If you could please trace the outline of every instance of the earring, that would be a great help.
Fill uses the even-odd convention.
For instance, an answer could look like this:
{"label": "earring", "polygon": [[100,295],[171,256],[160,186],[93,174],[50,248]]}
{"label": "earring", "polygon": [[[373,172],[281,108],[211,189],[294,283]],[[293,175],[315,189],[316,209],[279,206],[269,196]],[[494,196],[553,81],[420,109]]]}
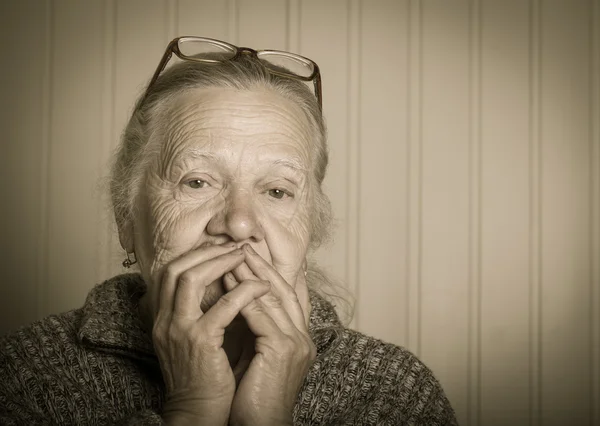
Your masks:
{"label": "earring", "polygon": [[136,260],[135,252],[132,252],[131,254],[133,257],[133,259],[130,258],[130,253],[126,252],[127,256],[127,257],[122,263],[123,267],[128,268],[130,268],[133,264],[137,263],[137,258]]}

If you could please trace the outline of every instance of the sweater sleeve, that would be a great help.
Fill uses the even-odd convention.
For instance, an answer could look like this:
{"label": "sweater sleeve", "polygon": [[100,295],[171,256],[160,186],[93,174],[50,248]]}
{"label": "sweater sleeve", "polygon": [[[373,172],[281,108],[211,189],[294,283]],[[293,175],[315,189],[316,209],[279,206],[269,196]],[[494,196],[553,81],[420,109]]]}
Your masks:
{"label": "sweater sleeve", "polygon": [[153,410],[155,398],[152,385],[147,383],[136,364],[123,357],[104,355],[98,352],[88,351],[76,342],[70,327],[77,323],[76,315],[66,315],[59,317],[50,317],[6,336],[0,337],[0,425],[78,425],[91,424],[137,426],[151,426],[164,424],[160,415]]}
{"label": "sweater sleeve", "polygon": [[[16,403],[6,399],[4,393],[0,397],[0,424],[4,426],[41,425],[50,425],[55,424],[53,420],[47,416],[41,413],[33,407],[28,407],[22,403]],[[150,410],[142,410],[116,423],[119,426],[164,426],[165,424],[160,416],[156,413]]]}
{"label": "sweater sleeve", "polygon": [[22,401],[16,402],[13,398],[9,399],[4,391],[5,387],[3,386],[0,392],[0,424],[8,426],[29,425],[38,425],[51,424],[51,419],[47,418],[40,412],[28,406]]}
{"label": "sweater sleeve", "polygon": [[405,348],[376,339],[353,330],[342,328],[325,328],[314,334],[320,352],[305,381],[294,415],[295,425],[342,425],[397,426],[401,425],[422,426],[457,426],[457,421],[453,409],[440,384],[430,369],[413,354]]}
{"label": "sweater sleeve", "polygon": [[[7,426],[37,425],[70,424],[79,422],[73,419],[64,418],[64,409],[74,403],[65,398],[61,401],[56,399],[50,400],[48,395],[39,386],[35,375],[22,366],[14,363],[0,354],[0,373],[2,377],[0,381],[0,425]],[[144,409],[128,415],[114,424],[121,426],[161,426],[165,424],[160,415],[149,409]],[[105,416],[104,421],[110,422]]]}

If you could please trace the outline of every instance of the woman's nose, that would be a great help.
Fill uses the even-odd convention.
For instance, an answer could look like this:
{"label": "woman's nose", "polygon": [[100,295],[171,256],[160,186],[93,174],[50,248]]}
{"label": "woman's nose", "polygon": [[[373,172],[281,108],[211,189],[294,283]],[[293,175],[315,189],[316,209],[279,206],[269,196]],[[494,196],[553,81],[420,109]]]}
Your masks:
{"label": "woman's nose", "polygon": [[251,194],[230,194],[225,203],[225,208],[214,216],[209,222],[207,226],[207,232],[213,236],[225,236],[234,241],[239,242],[247,240],[255,242],[261,241],[264,237],[264,231],[261,224],[260,218],[255,208]]}

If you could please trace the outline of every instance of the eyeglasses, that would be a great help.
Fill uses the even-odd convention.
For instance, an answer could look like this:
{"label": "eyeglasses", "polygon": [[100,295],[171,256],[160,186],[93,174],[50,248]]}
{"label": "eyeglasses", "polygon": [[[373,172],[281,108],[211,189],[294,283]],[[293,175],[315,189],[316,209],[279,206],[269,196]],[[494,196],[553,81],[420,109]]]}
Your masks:
{"label": "eyeglasses", "polygon": [[312,60],[293,53],[275,50],[256,50],[245,47],[238,47],[226,42],[209,38],[186,36],[176,38],[170,42],[146,90],[146,97],[151,87],[155,84],[171,58],[173,53],[183,60],[211,64],[221,63],[235,60],[245,53],[256,57],[268,71],[273,74],[306,82],[313,82],[315,94],[322,110],[322,99],[321,78],[318,65]]}

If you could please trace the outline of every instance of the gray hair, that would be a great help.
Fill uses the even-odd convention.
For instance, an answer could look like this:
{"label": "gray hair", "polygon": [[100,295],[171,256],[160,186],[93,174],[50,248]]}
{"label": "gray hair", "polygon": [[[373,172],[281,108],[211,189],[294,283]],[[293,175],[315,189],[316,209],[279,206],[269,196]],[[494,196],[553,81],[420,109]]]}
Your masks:
{"label": "gray hair", "polygon": [[325,123],[315,96],[303,82],[270,73],[257,59],[247,55],[243,55],[235,60],[216,64],[206,64],[189,61],[183,61],[165,70],[145,96],[140,97],[136,103],[133,113],[123,133],[120,145],[116,153],[111,171],[110,184],[111,198],[116,221],[118,226],[131,222],[135,214],[135,205],[140,189],[144,183],[145,171],[160,148],[148,143],[152,136],[162,128],[157,122],[171,99],[190,89],[205,87],[224,87],[242,90],[252,90],[258,88],[271,90],[296,103],[305,115],[312,134],[312,166],[310,219],[311,225],[310,239],[312,250],[316,249],[329,238],[332,217],[330,201],[321,189],[328,162],[328,152]]}

